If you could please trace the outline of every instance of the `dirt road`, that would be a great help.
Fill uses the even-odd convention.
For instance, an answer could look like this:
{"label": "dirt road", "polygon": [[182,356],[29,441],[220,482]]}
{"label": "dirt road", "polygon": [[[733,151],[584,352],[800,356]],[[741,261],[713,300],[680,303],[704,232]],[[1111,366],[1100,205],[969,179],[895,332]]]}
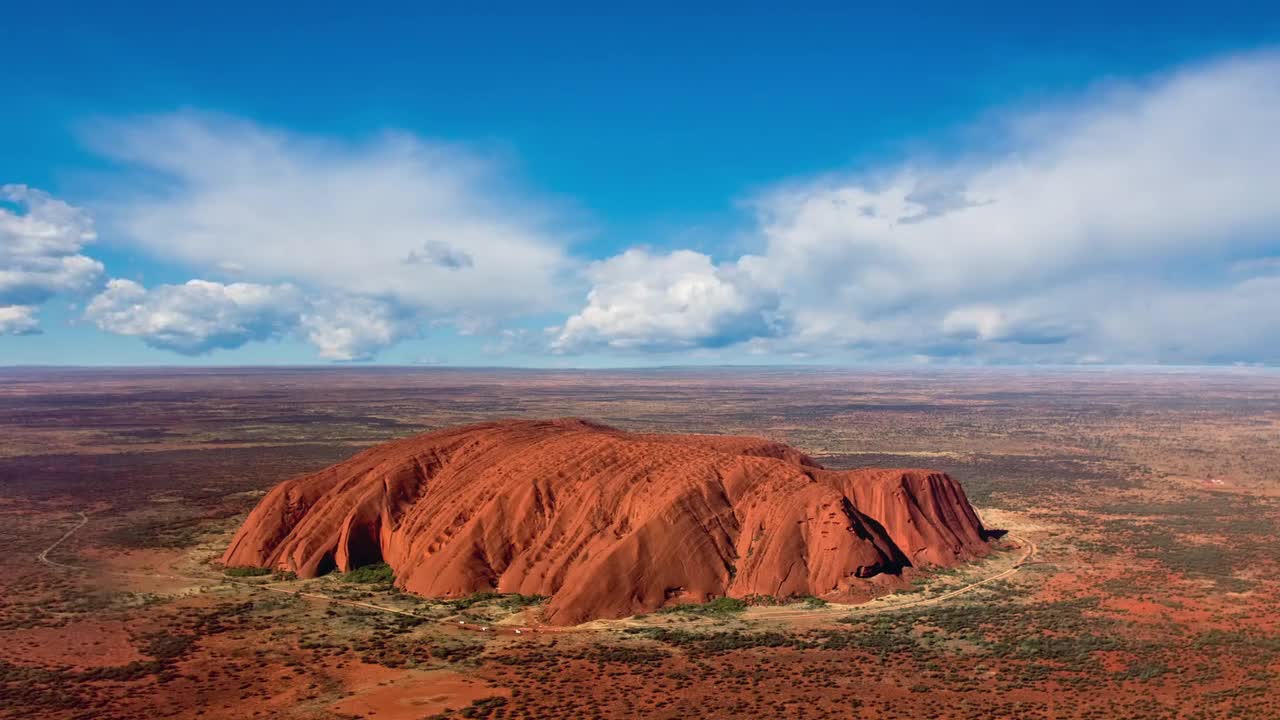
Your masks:
{"label": "dirt road", "polygon": [[[1001,572],[940,595],[901,602],[874,602],[858,605],[829,605],[824,608],[760,608],[751,619],[784,620],[811,620],[824,615],[876,614],[918,606],[933,605],[972,591],[980,587],[1014,575],[1035,557],[1038,549],[1033,541],[1009,534],[1009,538],[1023,545],[1026,551],[1011,567]],[[275,586],[265,583],[256,583],[226,578],[102,571],[106,574],[122,577],[175,580],[212,585],[229,584],[261,591],[316,600],[333,604],[417,618],[427,618],[413,612],[379,605]],[[89,522],[89,514],[79,511],[80,521],[37,555],[40,562],[55,568],[87,573],[89,568],[58,562],[49,558],[49,554]],[[646,625],[628,618],[615,621],[598,621],[588,625],[608,627],[629,627]]]}

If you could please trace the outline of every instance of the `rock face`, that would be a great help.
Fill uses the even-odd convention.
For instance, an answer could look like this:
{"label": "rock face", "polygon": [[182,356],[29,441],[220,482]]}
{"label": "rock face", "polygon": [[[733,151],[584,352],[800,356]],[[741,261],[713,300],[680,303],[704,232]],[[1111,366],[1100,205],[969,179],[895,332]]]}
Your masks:
{"label": "rock face", "polygon": [[959,484],[943,473],[924,470],[827,470],[791,446],[750,437],[632,434],[576,419],[545,421],[505,421],[444,430],[375,447],[320,472],[284,481],[265,496],[243,525],[223,557],[224,564],[279,568],[307,577],[385,560],[394,570],[399,588],[427,596],[459,597],[482,591],[547,595],[546,622],[565,625],[593,619],[623,617],[682,602],[701,602],[717,597],[814,595],[834,600],[865,599],[909,566],[949,566],[986,553],[985,531]]}

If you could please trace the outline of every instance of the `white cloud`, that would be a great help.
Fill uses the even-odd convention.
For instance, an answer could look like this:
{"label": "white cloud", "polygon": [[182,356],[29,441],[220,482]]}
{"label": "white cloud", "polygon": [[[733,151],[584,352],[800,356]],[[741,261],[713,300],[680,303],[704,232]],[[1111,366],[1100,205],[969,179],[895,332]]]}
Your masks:
{"label": "white cloud", "polygon": [[1004,308],[988,305],[975,305],[957,308],[949,312],[943,317],[941,327],[943,334],[954,338],[973,339],[990,342],[1012,342],[1032,345],[1061,343],[1077,333],[1066,322],[1055,322],[1050,318],[1034,313],[1022,314],[1017,308]]}
{"label": "white cloud", "polygon": [[203,280],[148,290],[127,281],[113,281],[85,313],[103,330],[140,337],[153,346],[191,355],[291,335],[308,341],[328,360],[366,360],[426,324],[495,329],[514,318],[562,307],[578,266],[565,251],[566,233],[551,226],[552,212],[512,189],[501,164],[464,148],[431,143],[406,134],[388,133],[364,142],[340,142],[275,130],[230,117],[193,113],[180,113],[97,125],[90,131],[90,141],[129,172],[99,207],[100,219],[114,241],[167,263],[189,266],[197,276],[239,280],[231,285]]}
{"label": "white cloud", "polygon": [[379,351],[414,333],[414,324],[407,314],[388,303],[367,298],[345,298],[320,301],[300,317],[300,324],[307,341],[317,348],[322,358],[340,361],[363,361],[372,359]]}
{"label": "white cloud", "polygon": [[[751,347],[776,352],[827,350],[873,357],[966,356],[992,360],[1072,361],[1098,355],[1138,362],[1274,358],[1280,341],[1275,325],[1258,319],[1276,314],[1269,269],[1280,254],[1280,144],[1274,140],[1280,120],[1280,56],[1261,54],[1192,67],[1136,85],[1109,88],[1048,109],[1011,114],[996,129],[1001,148],[942,164],[917,162],[781,185],[752,199],[757,219],[758,251],[714,267],[706,260],[699,276],[749,278],[754,298],[772,291],[778,314],[791,319],[791,333],[769,340],[775,326],[763,322],[732,338],[767,338]],[[744,307],[731,301],[680,304],[667,299],[670,271],[658,263],[624,262],[628,271],[597,278],[585,308],[566,325],[560,340],[603,339],[609,347],[636,348],[705,345],[727,337],[710,329],[721,306]],[[1238,332],[1207,327],[1213,321],[1252,329]]]}
{"label": "white cloud", "polygon": [[[589,264],[575,260],[545,201],[531,201],[505,183],[502,165],[471,151],[392,133],[362,142],[333,142],[218,116],[183,113],[98,126],[97,145],[136,174],[126,190],[96,206],[112,241],[212,279],[151,288],[116,279],[89,305],[85,315],[104,330],[139,337],[155,347],[191,354],[289,336],[310,342],[325,359],[362,360],[427,326],[492,336],[482,351],[497,354],[549,347],[553,352],[741,352],[766,357],[821,357],[1000,362],[1280,362],[1280,203],[1275,200],[1280,181],[1280,55],[1261,53],[1195,66],[1127,86],[1115,83],[1065,103],[1007,114],[983,149],[946,162],[912,160],[778,185],[749,199],[756,223],[744,255],[724,260],[690,250],[633,250]],[[57,294],[85,292],[99,286],[104,268],[81,251],[96,235],[86,213],[21,185],[0,187],[0,333],[36,332],[35,307]],[[510,328],[512,319],[562,311],[579,286],[589,287],[584,304],[543,337]]]}
{"label": "white cloud", "polygon": [[217,349],[234,349],[251,342],[296,337],[312,344],[323,359],[346,361],[366,360],[413,332],[416,328],[409,314],[384,301],[356,296],[309,298],[296,286],[286,284],[222,283],[196,279],[180,285],[163,285],[148,289],[131,280],[115,279],[85,309],[85,317],[107,332],[140,338],[150,346],[189,355],[201,355]]}
{"label": "white cloud", "polygon": [[38,321],[35,316],[35,308],[30,306],[15,305],[0,306],[0,335],[22,335],[37,334],[39,330]]}
{"label": "white cloud", "polygon": [[112,279],[106,289],[89,303],[84,315],[104,331],[138,337],[151,346],[189,355],[203,354],[212,350],[237,348],[249,342],[278,338],[296,327],[303,303],[299,290],[289,285],[273,286],[245,283],[224,284],[195,279],[181,285],[163,285],[149,290],[130,280]]}
{"label": "white cloud", "polygon": [[[196,278],[181,285],[163,285],[148,289],[132,280],[114,279],[88,303],[83,315],[103,331],[139,338],[153,347],[189,355],[236,348],[250,342],[297,336],[313,344],[322,358],[338,360],[366,360],[416,330],[413,312],[393,302],[334,291],[308,293],[292,283],[215,282]],[[59,294],[81,294],[99,285],[103,264],[79,253],[84,245],[97,239],[92,218],[85,212],[42,192],[19,185],[0,186],[0,200],[16,206],[22,213],[0,206],[0,323],[0,335],[23,335],[39,333],[35,306]],[[426,262],[458,269],[468,267],[469,256],[454,248],[428,242],[419,245]],[[217,263],[217,271],[242,276],[247,269],[231,261]]]}
{"label": "white cloud", "polygon": [[364,142],[339,142],[271,129],[233,118],[188,112],[100,125],[90,135],[97,147],[147,180],[130,186],[149,190],[119,195],[104,207],[103,223],[123,242],[171,262],[185,263],[201,273],[213,267],[234,268],[237,279],[271,283],[288,281],[317,295],[381,297],[424,318],[448,320],[458,316],[501,319],[552,310],[564,303],[565,280],[576,267],[565,252],[566,234],[550,227],[553,213],[512,189],[501,164],[463,148],[427,142],[407,134],[388,133]]}
{"label": "white cloud", "polygon": [[24,185],[10,184],[0,186],[0,334],[31,334],[37,331],[35,307],[57,294],[86,292],[95,286],[104,270],[102,264],[82,254],[81,248],[97,239],[92,221],[83,211]]}
{"label": "white cloud", "polygon": [[[1164,362],[1193,364],[1206,363],[1261,362],[1280,365],[1280,267],[1268,273],[1214,287],[1177,288],[1131,285],[1110,295],[1092,298],[1098,319],[1097,346],[1100,356],[1112,362],[1157,359]],[[1078,297],[1079,303],[1090,302],[1090,298]]]}
{"label": "white cloud", "polygon": [[838,286],[844,299],[874,310],[929,296],[990,295],[993,289],[1019,291],[1084,271],[1142,269],[1152,262],[1221,257],[1227,243],[1237,252],[1273,247],[1280,216],[1273,189],[1280,172],[1280,146],[1271,139],[1280,122],[1280,60],[1267,56],[1177,74],[1149,87],[1111,92],[1049,118],[1047,112],[1011,120],[1019,139],[1012,153],[942,168],[908,166],[875,173],[879,180],[832,178],[779,190],[757,200],[769,261],[782,274],[798,273],[824,280],[819,291]]}
{"label": "white cloud", "polygon": [[758,287],[752,278],[736,267],[716,267],[707,255],[685,250],[659,255],[635,248],[611,259],[593,264],[587,273],[593,284],[586,307],[566,320],[552,347],[561,353],[605,346],[613,349],[664,351],[728,345],[754,337],[774,335],[785,325],[777,310],[777,295]]}

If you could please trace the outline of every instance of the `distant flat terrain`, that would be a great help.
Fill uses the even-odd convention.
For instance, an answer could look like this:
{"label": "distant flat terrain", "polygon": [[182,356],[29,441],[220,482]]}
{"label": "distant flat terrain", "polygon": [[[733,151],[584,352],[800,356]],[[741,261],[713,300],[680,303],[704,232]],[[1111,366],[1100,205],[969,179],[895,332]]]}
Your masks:
{"label": "distant flat terrain", "polygon": [[[345,368],[57,370],[0,368],[0,693],[0,718],[45,718],[266,717],[294,718],[553,717],[1209,718],[1280,717],[1280,545],[1280,373],[1264,371],[682,369],[590,372]],[[313,579],[225,574],[215,562],[250,508],[278,481],[336,463],[376,443],[452,425],[497,418],[585,417],[628,430],[753,435],[787,442],[831,468],[928,465],[960,480],[987,527],[1008,531],[992,558],[918,579],[912,588],[867,606],[838,606],[803,600],[663,613],[575,628],[516,633],[537,597],[479,596],[445,603],[398,594],[378,573]]]}

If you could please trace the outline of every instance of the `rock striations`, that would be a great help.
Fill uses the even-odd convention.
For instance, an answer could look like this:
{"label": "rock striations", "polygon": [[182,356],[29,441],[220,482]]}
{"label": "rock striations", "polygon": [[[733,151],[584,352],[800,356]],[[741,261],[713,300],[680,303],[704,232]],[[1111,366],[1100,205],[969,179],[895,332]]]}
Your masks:
{"label": "rock striations", "polygon": [[867,598],[911,566],[948,566],[986,553],[985,531],[959,484],[943,473],[924,470],[826,470],[791,446],[749,437],[634,434],[576,419],[545,421],[504,421],[443,430],[372,448],[328,469],[280,483],[253,510],[222,558],[225,564],[279,568],[308,577],[385,560],[394,570],[398,587],[425,596],[459,597],[482,591],[547,595],[546,622],[563,625],[648,612],[670,604],[728,597],[814,595],[835,600]]}

